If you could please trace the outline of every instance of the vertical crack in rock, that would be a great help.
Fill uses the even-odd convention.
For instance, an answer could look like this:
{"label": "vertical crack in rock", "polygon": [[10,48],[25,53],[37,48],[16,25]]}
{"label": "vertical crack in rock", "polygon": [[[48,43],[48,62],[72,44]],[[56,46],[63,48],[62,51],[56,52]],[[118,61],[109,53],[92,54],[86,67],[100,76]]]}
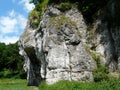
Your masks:
{"label": "vertical crack in rock", "polygon": [[69,50],[70,50],[68,46],[66,44],[68,51],[69,63],[69,69],[68,67],[69,71],[68,69],[69,73],[69,79],[71,82],[72,78],[72,74],[71,61],[71,54]]}

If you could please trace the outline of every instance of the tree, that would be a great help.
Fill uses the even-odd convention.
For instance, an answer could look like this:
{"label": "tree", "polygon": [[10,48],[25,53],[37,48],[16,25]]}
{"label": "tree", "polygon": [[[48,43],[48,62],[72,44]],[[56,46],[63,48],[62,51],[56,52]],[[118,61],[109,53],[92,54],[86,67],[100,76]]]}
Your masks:
{"label": "tree", "polygon": [[6,78],[13,77],[21,78],[25,78],[25,73],[23,69],[23,60],[21,56],[19,54],[18,44],[17,43],[13,44],[5,45],[4,43],[0,43],[0,77]]}

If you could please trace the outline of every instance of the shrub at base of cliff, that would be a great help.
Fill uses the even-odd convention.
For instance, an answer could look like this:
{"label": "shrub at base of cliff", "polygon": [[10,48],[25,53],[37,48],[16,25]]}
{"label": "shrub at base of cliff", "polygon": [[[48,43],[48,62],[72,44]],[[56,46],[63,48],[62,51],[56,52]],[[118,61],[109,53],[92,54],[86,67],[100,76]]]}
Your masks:
{"label": "shrub at base of cliff", "polygon": [[108,68],[107,68],[103,65],[99,65],[97,69],[93,72],[93,77],[95,82],[99,82],[104,80],[108,80],[109,79],[108,75],[109,71]]}
{"label": "shrub at base of cliff", "polygon": [[99,82],[104,80],[108,80],[109,78],[108,73],[109,75],[109,70],[107,67],[106,68],[104,64],[103,66],[100,62],[100,59],[102,56],[94,51],[90,49],[90,47],[86,45],[85,44],[86,51],[90,52],[89,53],[93,58],[96,62],[97,66],[97,70],[96,68],[93,73],[93,77],[95,82]]}
{"label": "shrub at base of cliff", "polygon": [[97,70],[96,68],[93,73],[93,77],[95,82],[99,82],[104,80],[108,80],[109,78],[108,73],[109,75],[109,70],[106,66],[101,64],[100,61],[100,57],[102,57],[98,54],[94,52],[91,52],[92,57],[93,57],[96,62],[97,66]]}

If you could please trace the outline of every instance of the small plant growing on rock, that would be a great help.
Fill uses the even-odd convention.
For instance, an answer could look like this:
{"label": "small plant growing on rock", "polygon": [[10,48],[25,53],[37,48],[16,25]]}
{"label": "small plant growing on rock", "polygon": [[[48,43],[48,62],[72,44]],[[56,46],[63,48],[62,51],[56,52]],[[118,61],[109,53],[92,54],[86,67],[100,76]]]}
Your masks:
{"label": "small plant growing on rock", "polygon": [[49,0],[38,0],[37,6],[36,4],[35,7],[33,11],[31,12],[29,16],[30,24],[33,29],[37,28],[40,22],[41,16],[43,12],[44,12],[46,7],[47,7]]}
{"label": "small plant growing on rock", "polygon": [[66,2],[64,3],[60,3],[59,7],[57,8],[62,11],[63,11],[63,12],[72,8],[72,4],[70,2]]}
{"label": "small plant growing on rock", "polygon": [[93,72],[93,77],[95,82],[99,82],[104,80],[108,80],[109,78],[108,74],[109,72],[108,68],[107,67],[106,68],[104,64],[103,66],[100,62],[100,59],[101,55],[96,53],[95,51],[91,50],[89,46],[85,45],[86,51],[89,52],[89,53],[93,58],[96,62],[97,66],[97,67]]}
{"label": "small plant growing on rock", "polygon": [[32,28],[37,28],[39,24],[40,20],[40,18],[38,12],[35,10],[33,10],[30,14],[29,16],[30,24]]}
{"label": "small plant growing on rock", "polygon": [[108,75],[109,71],[108,68],[103,65],[99,64],[97,69],[95,70],[94,70],[93,74],[94,80],[95,82],[99,82],[104,80],[108,80],[109,79]]}

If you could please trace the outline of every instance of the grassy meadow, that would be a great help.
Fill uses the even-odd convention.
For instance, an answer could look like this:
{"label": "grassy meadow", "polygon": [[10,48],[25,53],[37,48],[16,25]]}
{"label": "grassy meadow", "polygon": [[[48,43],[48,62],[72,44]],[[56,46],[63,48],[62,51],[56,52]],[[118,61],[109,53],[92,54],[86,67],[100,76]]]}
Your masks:
{"label": "grassy meadow", "polygon": [[94,83],[82,83],[73,81],[69,82],[71,81],[61,81],[56,83],[52,85],[48,85],[44,82],[39,86],[39,90],[120,90],[120,81],[116,79],[112,79],[108,81],[95,82],[97,83],[93,82]]}
{"label": "grassy meadow", "polygon": [[120,90],[120,80],[116,79],[112,79],[114,78],[111,79],[107,81],[96,82],[90,83],[86,83],[71,81],[60,81],[54,84],[50,85],[48,85],[44,82],[43,82],[39,85],[39,89],[36,87],[31,86],[27,86],[27,80],[21,79],[0,79],[0,90]]}
{"label": "grassy meadow", "polygon": [[27,80],[17,79],[0,79],[0,90],[39,90],[35,87],[33,87],[27,86]]}

